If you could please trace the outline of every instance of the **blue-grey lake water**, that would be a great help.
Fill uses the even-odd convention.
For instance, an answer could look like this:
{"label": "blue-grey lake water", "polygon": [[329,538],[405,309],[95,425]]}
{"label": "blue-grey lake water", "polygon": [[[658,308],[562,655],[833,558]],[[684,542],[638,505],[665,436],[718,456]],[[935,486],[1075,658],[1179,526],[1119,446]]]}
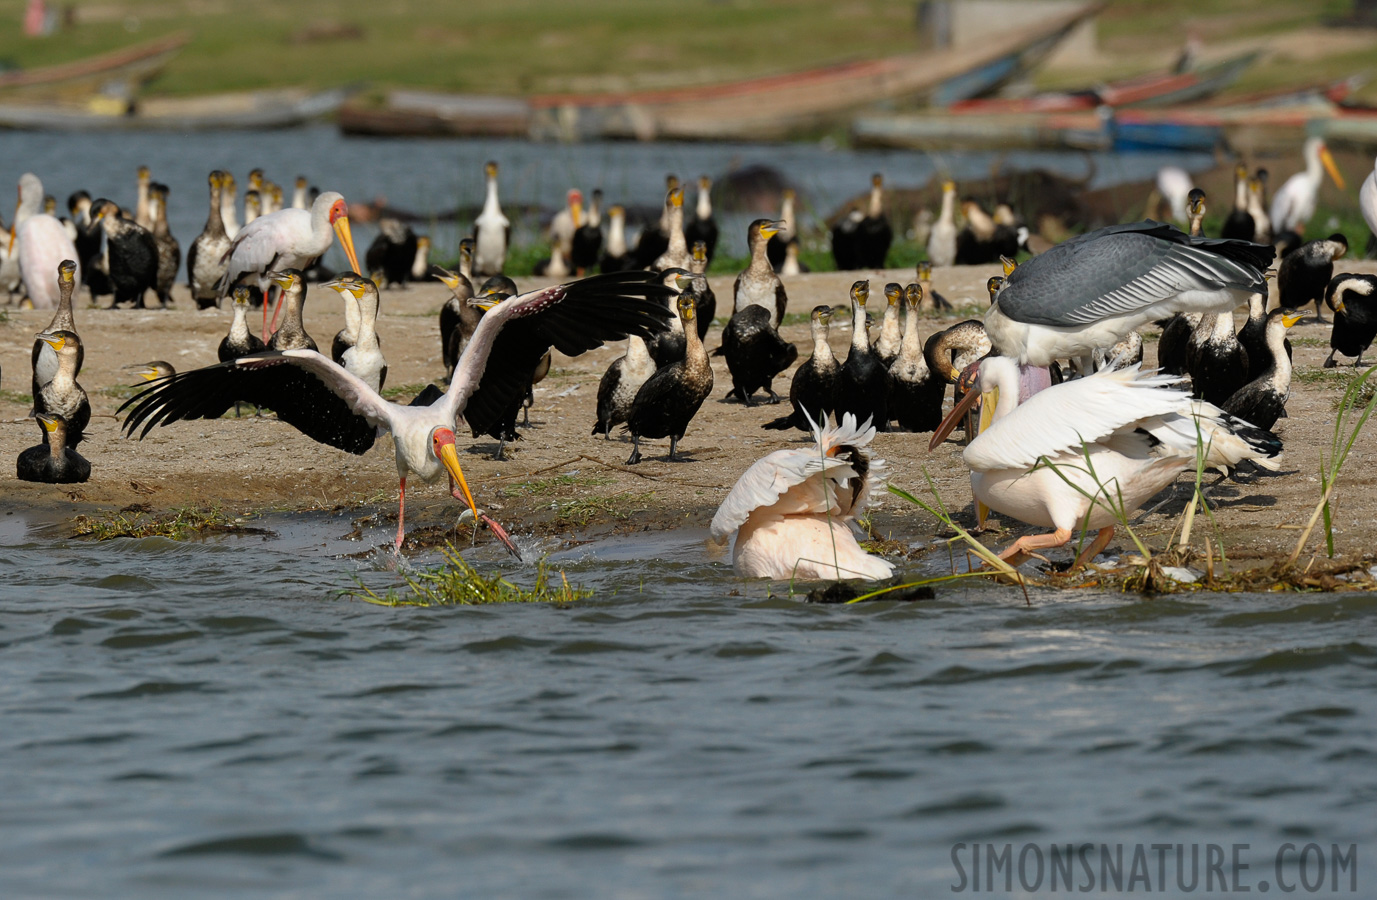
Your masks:
{"label": "blue-grey lake water", "polygon": [[[0,898],[379,897],[923,897],[988,892],[992,849],[995,893],[1005,894],[1006,848],[1024,859],[1009,896],[1052,894],[1048,879],[1032,884],[1034,854],[1087,843],[1124,855],[1118,882],[1095,861],[1091,895],[1193,896],[1205,892],[1211,846],[1251,864],[1228,887],[1377,897],[1377,597],[1365,595],[1199,595],[1152,599],[1114,594],[1021,592],[982,585],[940,587],[933,601],[810,606],[780,587],[739,581],[693,530],[604,539],[572,550],[527,546],[595,595],[573,605],[389,610],[341,595],[361,582],[380,591],[399,583],[389,554],[357,559],[348,515],[274,515],[258,521],[271,535],[97,542],[73,538],[66,520],[0,505]],[[878,168],[898,184],[921,183],[938,166],[982,174],[994,157],[834,151],[815,146],[634,145],[546,146],[507,142],[344,140],[325,127],[276,133],[167,135],[0,133],[1,179],[34,169],[60,197],[78,187],[132,203],[133,168],[145,162],[173,189],[173,226],[187,241],[201,228],[205,171],[259,165],[284,184],[303,171],[321,186],[426,212],[479,201],[481,162],[501,158],[512,201],[554,207],[572,180],[632,203],[657,204],[665,171],[719,174],[733,165],[770,162],[809,190],[818,209],[852,194]],[[1146,882],[1134,879],[1134,856],[1156,843],[1198,854],[1197,882],[1153,850]],[[1097,175],[1152,172],[1161,158],[1100,158]],[[533,578],[484,544],[464,554],[481,567]],[[1025,154],[1024,161],[1081,173],[1081,157]],[[935,574],[941,561],[907,566],[910,575]]]}

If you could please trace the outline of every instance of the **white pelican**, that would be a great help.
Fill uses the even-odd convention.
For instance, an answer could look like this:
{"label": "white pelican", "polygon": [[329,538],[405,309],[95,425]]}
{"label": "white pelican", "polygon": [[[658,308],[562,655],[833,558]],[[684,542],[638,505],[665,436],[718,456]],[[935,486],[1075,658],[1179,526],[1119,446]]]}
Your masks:
{"label": "white pelican", "polygon": [[1021,369],[1011,358],[994,356],[979,363],[979,386],[959,402],[934,434],[930,448],[938,445],[979,398],[982,404],[980,434],[963,450],[977,504],[977,520],[981,525],[987,508],[1027,523],[1054,529],[1053,533],[1023,536],[999,555],[1015,566],[1029,559],[1034,550],[1064,546],[1078,526],[1099,531],[1094,540],[1076,559],[1077,567],[1096,556],[1110,541],[1117,519],[1109,506],[1122,504],[1121,512],[1129,514],[1195,464],[1198,438],[1206,447],[1205,466],[1225,470],[1246,459],[1271,470],[1278,466],[1281,446],[1275,435],[1236,419],[1176,388],[1177,377],[1143,373],[1138,366],[1106,369],[1020,398]]}
{"label": "white pelican", "polygon": [[474,225],[475,247],[473,261],[474,274],[487,276],[501,274],[504,266],[510,239],[510,222],[502,211],[498,195],[498,163],[489,161],[485,166],[486,192],[484,206]]}
{"label": "white pelican", "polygon": [[1058,358],[1086,357],[1086,371],[1095,348],[1112,346],[1148,323],[1179,313],[1228,311],[1245,302],[1254,293],[1268,291],[1263,273],[1276,256],[1274,248],[1236,240],[1192,237],[1166,224],[1146,222],[1107,227],[1063,242],[1021,264],[1007,275],[983,321],[996,352],[1031,366],[1046,366]]}
{"label": "white pelican", "polygon": [[866,448],[876,433],[869,420],[861,427],[849,412],[838,427],[829,418],[822,427],[808,418],[817,442],[812,447],[779,449],[752,464],[732,488],[711,522],[712,539],[722,544],[734,534],[733,565],[738,575],[776,579],[885,579],[893,574],[893,565],[866,552],[858,544],[851,528],[877,491],[882,490],[888,472],[883,460],[872,458]]}
{"label": "white pelican", "polygon": [[1172,219],[1179,222],[1186,222],[1188,218],[1188,197],[1194,186],[1190,175],[1183,169],[1177,166],[1163,166],[1157,171],[1156,184],[1158,192],[1170,207]]}
{"label": "white pelican", "polygon": [[1271,206],[1270,217],[1273,234],[1279,234],[1288,230],[1303,233],[1307,223],[1314,214],[1323,174],[1322,169],[1327,171],[1339,189],[1345,189],[1344,180],[1322,138],[1312,137],[1306,140],[1303,149],[1306,169],[1291,176],[1274,195]]}
{"label": "white pelican", "polygon": [[[76,260],[78,256],[75,245],[61,221],[54,216],[41,212],[44,194],[40,180],[30,172],[20,178],[19,191],[19,209],[15,218],[16,224],[12,254],[17,255],[20,274],[25,292],[36,309],[51,309],[58,305],[60,293],[58,274],[60,265],[69,260]],[[78,284],[81,279],[80,265],[75,265],[75,279]]]}
{"label": "white pelican", "polygon": [[368,450],[381,430],[393,434],[400,481],[397,550],[403,542],[405,490],[409,475],[432,481],[448,471],[452,491],[514,551],[502,528],[478,511],[463,476],[454,446],[456,423],[468,415],[488,420],[520,399],[530,385],[530,373],[551,346],[571,356],[632,334],[645,337],[662,327],[670,314],[663,299],[669,292],[647,271],[604,275],[508,298],[489,307],[464,349],[447,391],[426,405],[404,406],[385,400],[364,381],[320,353],[310,350],[267,351],[172,376],[130,399],[119,410],[133,406],[123,426],[130,435],[142,425],[141,438],[154,426],[183,419],[218,418],[237,400],[265,407],[312,439],[359,455]]}

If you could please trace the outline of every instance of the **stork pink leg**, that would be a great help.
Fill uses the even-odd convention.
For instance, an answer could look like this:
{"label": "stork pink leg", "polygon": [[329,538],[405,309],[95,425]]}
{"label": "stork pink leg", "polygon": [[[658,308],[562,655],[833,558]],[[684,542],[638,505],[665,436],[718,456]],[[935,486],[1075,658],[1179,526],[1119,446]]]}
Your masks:
{"label": "stork pink leg", "polygon": [[403,542],[404,534],[404,517],[405,499],[406,477],[400,478],[399,498],[398,528],[394,548],[394,552],[399,553]]}

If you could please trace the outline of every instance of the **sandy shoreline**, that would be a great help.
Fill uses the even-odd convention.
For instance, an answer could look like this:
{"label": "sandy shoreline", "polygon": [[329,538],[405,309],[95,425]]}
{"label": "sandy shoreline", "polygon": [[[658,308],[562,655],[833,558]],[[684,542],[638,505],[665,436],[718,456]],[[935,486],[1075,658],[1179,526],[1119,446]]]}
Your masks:
{"label": "sandy shoreline", "polygon": [[[389,438],[361,458],[316,444],[271,417],[189,422],[154,430],[142,443],[123,439],[113,413],[130,392],[123,366],[163,358],[182,370],[212,363],[229,321],[228,311],[197,312],[180,285],[174,309],[143,311],[92,309],[80,298],[76,325],[88,350],[80,381],[91,396],[94,416],[83,451],[94,467],[90,483],[62,487],[17,481],[12,462],[5,462],[4,508],[43,511],[45,517],[108,513],[136,506],[158,511],[188,506],[217,506],[235,515],[266,509],[345,508],[365,520],[361,542],[380,545],[394,533],[397,479]],[[629,440],[591,438],[598,382],[607,365],[625,350],[620,343],[571,359],[557,357],[550,377],[537,388],[531,425],[503,462],[489,459],[494,441],[460,439],[461,459],[478,501],[515,534],[579,537],[622,530],[705,527],[729,488],[753,460],[804,436],[759,428],[787,408],[723,401],[731,383],[723,360],[714,359],[716,386],[680,445],[692,461],[669,464],[667,440],[643,444],[644,463],[628,468]],[[1297,378],[1286,418],[1276,427],[1287,447],[1283,474],[1246,483],[1227,482],[1214,491],[1221,536],[1231,558],[1264,558],[1288,552],[1319,496],[1320,451],[1328,452],[1340,383],[1332,378],[1308,384]],[[437,314],[448,293],[438,283],[385,292],[379,330],[389,365],[388,387],[420,386],[441,375]],[[52,312],[9,309],[1,330],[0,455],[9,461],[39,440],[37,426],[27,416],[32,335],[47,325]],[[874,449],[891,464],[894,484],[920,494],[927,468],[947,504],[970,515],[970,488],[956,442],[929,453],[926,434],[878,434]],[[1335,504],[1336,545],[1341,557],[1357,558],[1377,545],[1377,492],[1373,492],[1373,437],[1366,433],[1354,447]],[[843,304],[853,279],[870,276],[874,295],[888,281],[912,281],[909,269],[880,272],[820,273],[786,279],[792,314],[821,303]],[[938,528],[926,514],[890,497],[872,517],[876,533],[915,553],[930,543]],[[409,486],[408,528],[447,532],[460,508],[441,484]],[[997,267],[959,267],[935,272],[935,288],[958,304],[986,306],[985,280]],[[1328,352],[1328,325],[1308,324],[1292,329],[1298,374],[1317,370]],[[307,299],[306,328],[323,344],[343,325],[341,304],[319,290]],[[1177,501],[1146,520],[1139,533],[1160,547],[1183,505]],[[806,323],[784,328],[805,360],[811,351]],[[831,344],[843,355],[851,333],[845,316],[834,320]],[[720,312],[730,309],[731,277],[712,278]],[[1024,528],[1009,522],[1009,531],[989,538],[1001,547]],[[1342,266],[1343,271],[1377,272],[1377,263],[1357,261]],[[786,396],[791,372],[776,379],[776,391]],[[705,341],[711,350],[721,341],[716,325]],[[932,319],[924,334],[957,319]],[[1121,534],[1110,548],[1131,546]],[[1147,361],[1155,360],[1155,343],[1148,344]],[[520,278],[523,289],[539,282]]]}

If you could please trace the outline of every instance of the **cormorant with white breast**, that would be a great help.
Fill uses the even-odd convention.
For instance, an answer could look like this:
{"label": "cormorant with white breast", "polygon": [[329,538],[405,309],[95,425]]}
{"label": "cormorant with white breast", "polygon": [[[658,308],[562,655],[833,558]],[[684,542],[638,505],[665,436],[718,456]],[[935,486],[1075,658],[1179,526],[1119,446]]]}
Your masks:
{"label": "cormorant with white breast", "polygon": [[811,314],[812,356],[795,370],[789,393],[789,399],[793,408],[791,413],[764,424],[763,428],[774,430],[796,429],[810,432],[813,426],[808,420],[811,415],[813,423],[823,421],[835,411],[837,393],[839,389],[841,368],[829,344],[830,319],[834,311],[829,304],[815,306]]}

